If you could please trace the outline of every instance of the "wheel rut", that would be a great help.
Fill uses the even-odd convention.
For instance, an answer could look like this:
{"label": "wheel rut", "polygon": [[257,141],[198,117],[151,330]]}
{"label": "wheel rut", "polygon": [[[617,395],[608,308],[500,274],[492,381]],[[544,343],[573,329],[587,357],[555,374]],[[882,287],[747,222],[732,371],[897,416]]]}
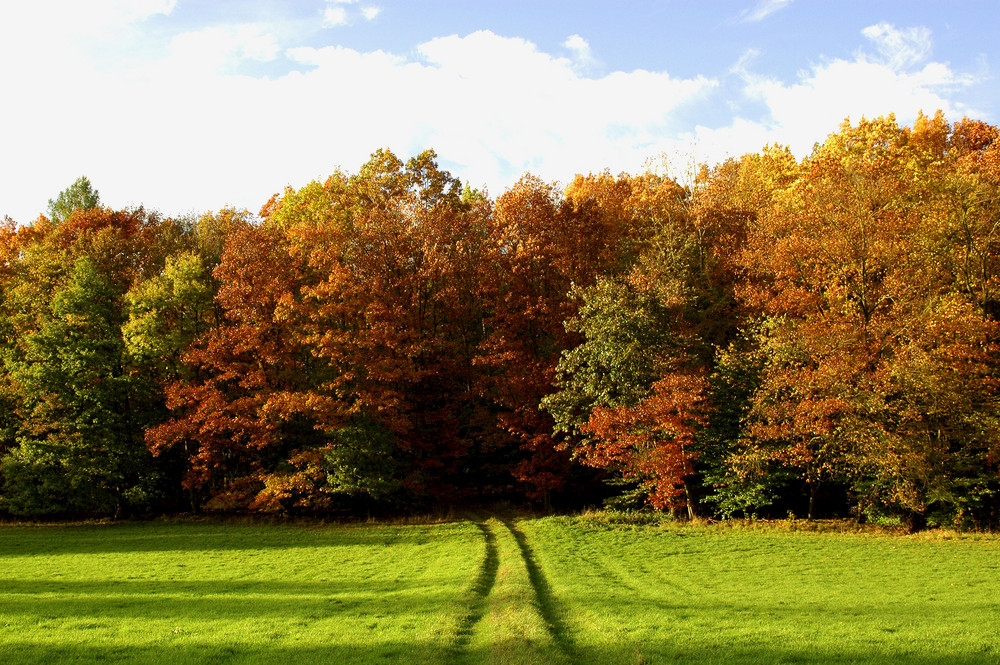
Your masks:
{"label": "wheel rut", "polygon": [[573,663],[574,649],[554,595],[524,533],[513,520],[493,515],[485,519],[476,514],[466,518],[473,522],[483,535],[485,549],[483,562],[471,589],[471,599],[467,610],[458,623],[453,648],[457,661],[501,663]]}
{"label": "wheel rut", "polygon": [[568,631],[560,615],[557,603],[542,569],[538,564],[525,534],[511,520],[501,520],[502,523],[513,536],[517,544],[532,587],[535,593],[538,610],[544,620],[546,629],[563,654],[572,661],[574,647],[568,636]]}
{"label": "wheel rut", "polygon": [[499,556],[496,540],[496,536],[487,523],[477,518],[469,518],[483,534],[485,545],[485,554],[484,559],[472,588],[472,600],[467,612],[459,622],[454,643],[454,651],[460,653],[467,649],[473,634],[475,626],[482,620],[486,612],[488,598],[495,584],[499,567]]}

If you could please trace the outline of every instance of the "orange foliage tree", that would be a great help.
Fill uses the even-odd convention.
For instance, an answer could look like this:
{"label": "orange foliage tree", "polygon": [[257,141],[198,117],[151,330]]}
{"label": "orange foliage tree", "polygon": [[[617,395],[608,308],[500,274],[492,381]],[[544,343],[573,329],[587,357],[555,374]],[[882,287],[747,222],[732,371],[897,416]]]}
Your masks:
{"label": "orange foliage tree", "polygon": [[[892,117],[845,125],[808,159],[802,176],[778,195],[752,232],[743,260],[751,278],[743,292],[747,303],[768,317],[759,330],[759,344],[766,358],[763,383],[756,395],[746,445],[731,458],[737,469],[763,469],[774,463],[798,469],[808,489],[810,516],[819,485],[832,482],[849,486],[861,515],[893,510],[912,523],[922,522],[935,507],[961,513],[970,499],[961,486],[969,483],[988,493],[981,471],[959,470],[973,449],[994,449],[995,385],[989,377],[995,354],[996,323],[984,309],[995,252],[989,226],[972,222],[983,214],[941,201],[954,196],[956,165],[962,150],[952,151],[949,128],[940,115],[919,119],[912,130],[899,127]],[[953,335],[962,326],[965,336]]]}

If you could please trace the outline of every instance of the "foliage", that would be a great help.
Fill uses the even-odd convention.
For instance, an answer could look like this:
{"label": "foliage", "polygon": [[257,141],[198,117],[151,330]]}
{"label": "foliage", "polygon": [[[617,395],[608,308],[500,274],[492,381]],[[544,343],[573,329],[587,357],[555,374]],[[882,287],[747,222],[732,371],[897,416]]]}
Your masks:
{"label": "foliage", "polygon": [[1000,131],[968,118],[950,126],[940,112],[902,128],[892,116],[844,124],[801,161],[780,145],[694,170],[683,184],[655,173],[578,175],[564,187],[526,175],[494,200],[441,168],[430,149],[406,160],[379,149],[358,169],[273,195],[257,215],[233,209],[175,220],[142,209],[109,211],[84,178],[53,200],[51,214],[28,225],[0,224],[0,454],[4,460],[3,504],[18,513],[131,511],[161,493],[160,507],[314,514],[356,508],[375,500],[401,507],[509,498],[584,506],[608,500],[718,515],[854,515],[857,519],[978,528],[1000,525],[1000,355]]}
{"label": "foliage", "polygon": [[997,323],[988,313],[993,248],[990,224],[972,226],[971,218],[992,213],[977,209],[974,197],[966,207],[941,203],[954,197],[956,156],[948,150],[948,128],[940,116],[919,121],[911,131],[898,127],[891,117],[844,126],[811,157],[801,177],[779,194],[749,238],[743,260],[751,277],[744,293],[747,303],[768,317],[759,342],[766,363],[761,385],[754,397],[749,434],[753,442],[737,461],[746,469],[775,463],[793,468],[808,488],[810,517],[819,486],[838,483],[853,492],[856,511],[863,515],[886,509],[917,525],[934,509],[946,506],[957,521],[967,514],[966,506],[991,485],[997,394],[990,368],[996,364]]}
{"label": "foliage", "polygon": [[56,224],[60,223],[69,217],[73,211],[78,209],[87,210],[100,206],[99,192],[92,185],[86,176],[80,176],[71,186],[59,193],[57,197],[48,201],[48,216]]}
{"label": "foliage", "polygon": [[383,499],[399,491],[401,483],[397,476],[399,467],[395,454],[395,446],[391,433],[371,420],[352,423],[333,432],[330,443],[323,451],[323,465],[327,474],[327,480],[335,492],[351,495],[366,495],[374,499]]}
{"label": "foliage", "polygon": [[183,253],[168,257],[162,274],[140,283],[125,295],[129,318],[122,329],[127,351],[134,364],[152,370],[158,374],[169,371],[171,375],[181,371],[180,358],[185,349],[199,336],[214,325],[213,293],[208,274],[199,255],[192,253]]}
{"label": "foliage", "polygon": [[124,347],[114,324],[113,295],[108,284],[88,259],[82,258],[77,260],[66,285],[53,295],[51,304],[37,331],[26,338],[23,358],[11,364],[11,379],[19,388],[21,400],[17,410],[21,421],[15,445],[3,458],[4,498],[7,509],[16,514],[77,513],[114,513],[144,507],[149,502],[153,472],[130,406],[130,381],[124,365]]}

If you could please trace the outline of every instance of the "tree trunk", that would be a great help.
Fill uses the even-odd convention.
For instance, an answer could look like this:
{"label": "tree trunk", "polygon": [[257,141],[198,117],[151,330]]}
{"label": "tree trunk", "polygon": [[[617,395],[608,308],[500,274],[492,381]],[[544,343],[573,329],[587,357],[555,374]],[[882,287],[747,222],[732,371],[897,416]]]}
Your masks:
{"label": "tree trunk", "polygon": [[696,506],[694,498],[688,483],[684,482],[683,486],[684,490],[688,515],[689,520],[693,520],[697,518]]}

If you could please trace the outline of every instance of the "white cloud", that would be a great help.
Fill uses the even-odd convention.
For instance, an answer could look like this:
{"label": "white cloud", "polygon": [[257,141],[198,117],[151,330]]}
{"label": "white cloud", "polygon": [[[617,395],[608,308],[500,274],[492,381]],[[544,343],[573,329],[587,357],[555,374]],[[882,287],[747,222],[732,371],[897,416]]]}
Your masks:
{"label": "white cloud", "polygon": [[357,4],[359,0],[326,0],[327,5],[323,13],[323,24],[327,27],[339,27],[353,24],[359,18],[368,21],[374,20],[381,12],[381,8],[373,5],[362,6],[358,10],[348,9],[352,6]]}
{"label": "white cloud", "polygon": [[68,41],[76,43],[109,37],[120,38],[123,31],[130,30],[134,24],[154,16],[170,14],[176,6],[176,0],[90,0],[83,2],[76,0],[34,0],[30,2],[0,2],[0,49],[13,51],[22,48],[37,51],[52,48],[59,50]]}
{"label": "white cloud", "polygon": [[[542,52],[529,42],[482,31],[463,37],[453,36],[434,39],[418,46],[419,61],[380,52],[362,53],[338,47],[294,49],[289,56],[315,68],[296,80],[289,76],[282,84],[293,85],[305,95],[302,106],[316,109],[318,125],[342,130],[314,138],[347,157],[344,166],[362,162],[374,147],[386,144],[402,154],[433,146],[441,157],[457,165],[458,176],[500,188],[529,169],[546,177],[567,179],[578,170],[639,168],[648,155],[656,152],[659,133],[670,124],[671,112],[682,104],[703,95],[716,84],[707,79],[678,80],[662,72],[619,72],[597,79],[577,75],[572,61]],[[336,101],[344,94],[347,104]]]}
{"label": "white cloud", "polygon": [[739,76],[745,80],[750,80],[756,77],[749,70],[749,65],[760,56],[760,50],[755,48],[749,48],[739,58],[735,64],[729,70],[729,72]]}
{"label": "white cloud", "polygon": [[139,28],[145,20],[172,12],[177,0],[96,0],[85,2],[77,0],[34,0],[30,2],[0,2],[0,59],[4,64],[0,69],[0,81],[29,66],[44,71],[66,66],[75,67],[100,57],[102,50],[118,44],[133,42],[139,37]]}
{"label": "white cloud", "polygon": [[740,18],[741,22],[758,22],[789,5],[794,0],[759,0],[755,6],[740,13]]}
{"label": "white cloud", "polygon": [[862,30],[862,34],[874,43],[882,56],[883,62],[895,70],[902,70],[918,64],[926,60],[932,51],[931,32],[927,27],[913,27],[905,29],[898,29],[887,23],[881,23],[869,26]]}
{"label": "white cloud", "polygon": [[[975,80],[942,63],[892,55],[877,45],[898,42],[915,53],[922,52],[887,28],[872,32],[876,53],[819,62],[789,82],[752,72],[756,53],[748,50],[731,71],[752,105],[739,101],[735,119],[708,128],[683,121],[705,103],[719,105],[720,81],[703,75],[680,79],[662,71],[633,70],[593,76],[580,67],[581,57],[592,53],[584,36],[570,35],[554,55],[525,40],[485,31],[430,39],[408,55],[336,47],[312,48],[259,24],[222,25],[181,34],[128,59],[108,58],[107,53],[135,43],[143,21],[171,4],[149,4],[133,15],[121,2],[103,23],[87,24],[102,42],[91,50],[74,37],[39,47],[51,25],[42,13],[10,30],[11,5],[0,4],[0,54],[19,67],[0,67],[0,89],[5,90],[4,121],[19,131],[0,132],[0,212],[26,222],[44,209],[46,201],[82,174],[88,175],[109,205],[145,204],[171,214],[235,205],[255,210],[275,191],[327,176],[338,166],[355,171],[375,148],[387,146],[402,157],[432,146],[455,175],[499,193],[527,169],[546,179],[568,180],[575,172],[641,170],[650,158],[666,152],[685,152],[694,141],[701,156],[709,160],[757,149],[770,142],[788,143],[801,155],[848,116],[855,120],[895,111],[901,121],[941,107],[951,119],[973,111],[952,100]],[[292,64],[298,71],[270,78],[248,75],[259,62]],[[343,8],[358,21],[360,4],[328,3],[323,8]],[[764,117],[749,115],[749,106],[764,110]],[[901,71],[895,62],[912,63]]]}
{"label": "white cloud", "polygon": [[561,45],[572,52],[575,63],[582,69],[586,69],[596,64],[596,59],[593,54],[590,45],[584,38],[577,34],[573,34],[566,39]]}
{"label": "white cloud", "polygon": [[809,136],[816,137],[818,128],[825,127],[832,132],[846,116],[856,121],[862,116],[871,118],[893,112],[903,123],[913,119],[920,110],[930,113],[939,108],[949,117],[956,119],[972,110],[963,105],[952,101],[946,94],[950,88],[971,85],[974,81],[971,77],[953,72],[946,64],[930,62],[920,69],[907,72],[899,70],[900,63],[915,64],[918,51],[906,47],[893,51],[897,55],[885,62],[874,62],[861,53],[852,61],[835,59],[813,68],[792,85],[769,79],[758,80],[748,87],[748,92],[762,100],[767,105],[775,124],[802,148]]}
{"label": "white cloud", "polygon": [[[22,222],[31,219],[44,209],[46,202],[83,173],[96,177],[95,163],[124,159],[121,155],[92,158],[102,149],[102,138],[118,130],[115,120],[122,113],[139,116],[160,97],[138,95],[123,81],[109,81],[103,69],[108,60],[116,60],[124,46],[138,43],[144,20],[172,12],[175,0],[95,0],[86,3],[75,0],[38,0],[31,2],[0,2],[0,90],[4,90],[3,122],[6,129],[0,135],[0,216],[8,214]],[[120,58],[121,67],[133,64],[126,59]],[[134,143],[141,146],[141,136]]]}
{"label": "white cloud", "polygon": [[[525,40],[500,37],[489,32],[477,32],[463,38],[455,36],[435,39],[420,46],[420,52],[431,66],[432,89],[448,89],[452,101],[437,108],[438,119],[426,118],[425,123],[438,125],[432,145],[442,145],[441,154],[462,165],[462,175],[474,181],[505,185],[526,169],[548,178],[567,179],[577,171],[639,168],[647,157],[664,148],[660,137],[670,129],[672,114],[677,108],[706,94],[717,82],[701,77],[686,80],[672,78],[668,74],[642,71],[616,72],[596,79],[579,76],[572,61],[546,54]],[[484,152],[494,156],[484,164],[480,158]],[[451,145],[454,152],[444,153],[444,144]]]}
{"label": "white cloud", "polygon": [[205,73],[229,66],[234,66],[245,60],[252,60],[263,62],[274,60],[279,54],[281,49],[273,35],[267,32],[263,26],[248,24],[242,25],[213,27],[194,32],[183,33],[171,40],[169,48],[171,56],[168,62],[169,67],[186,72]]}
{"label": "white cloud", "polygon": [[921,110],[929,114],[940,108],[951,119],[980,115],[976,110],[954,100],[953,92],[975,85],[979,80],[974,76],[953,71],[946,63],[926,62],[929,56],[930,32],[924,28],[901,30],[883,24],[865,29],[862,34],[876,43],[880,58],[860,52],[851,60],[837,59],[826,60],[800,73],[796,81],[788,82],[755,74],[749,68],[759,52],[749,49],[730,70],[744,81],[743,92],[767,108],[767,118],[755,121],[738,117],[729,126],[718,128],[699,127],[687,137],[696,143],[699,155],[710,161],[754,151],[769,143],[788,144],[799,157],[808,154],[815,142],[822,142],[847,117],[853,122],[894,113],[900,123],[910,124]]}
{"label": "white cloud", "polygon": [[[273,192],[326,176],[339,166],[353,171],[378,147],[387,146],[403,157],[432,146],[455,174],[498,193],[528,169],[547,179],[568,179],[579,170],[640,170],[647,158],[667,148],[675,110],[707,95],[718,83],[705,77],[678,79],[665,73],[639,70],[591,78],[579,73],[575,60],[543,52],[530,42],[485,31],[427,40],[409,57],[379,51],[363,52],[341,47],[279,49],[277,40],[259,25],[208,28],[176,36],[157,59],[103,69],[89,65],[77,87],[67,87],[71,105],[17,104],[9,123],[38,129],[0,138],[0,152],[21,157],[0,162],[0,211],[25,222],[43,209],[46,201],[84,172],[111,206],[142,203],[169,213],[217,208],[229,204],[257,209]],[[241,64],[283,56],[302,70],[272,79],[247,76]],[[44,90],[74,85],[72,76],[46,81]]]}
{"label": "white cloud", "polygon": [[348,24],[347,11],[344,7],[338,6],[328,6],[324,12],[324,25],[331,27],[336,27]]}

